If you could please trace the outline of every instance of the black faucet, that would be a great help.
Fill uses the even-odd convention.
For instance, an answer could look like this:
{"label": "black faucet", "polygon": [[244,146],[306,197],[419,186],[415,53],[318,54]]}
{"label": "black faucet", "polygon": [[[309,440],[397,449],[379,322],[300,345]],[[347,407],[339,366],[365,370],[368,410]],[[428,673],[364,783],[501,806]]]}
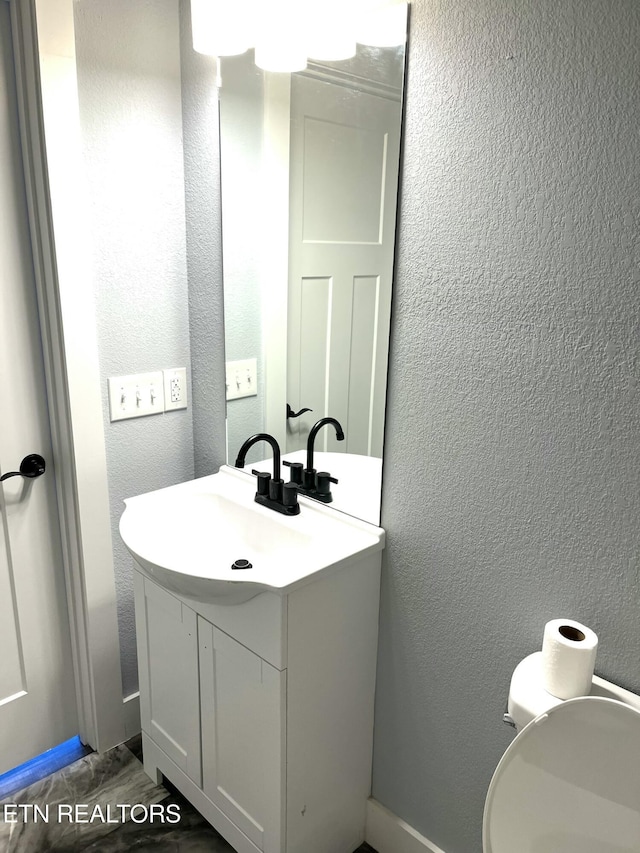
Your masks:
{"label": "black faucet", "polygon": [[257,490],[255,496],[255,501],[282,514],[291,515],[297,515],[300,511],[297,494],[298,486],[294,483],[284,484],[280,475],[281,453],[277,440],[269,434],[259,432],[246,440],[241,447],[236,458],[235,467],[244,468],[246,455],[250,448],[260,441],[265,441],[270,444],[273,454],[273,477],[267,472],[251,471],[257,478]]}
{"label": "black faucet", "polygon": [[307,470],[313,469],[314,445],[317,434],[323,426],[331,424],[335,427],[336,439],[341,442],[345,438],[343,430],[339,422],[334,417],[324,417],[317,421],[310,430],[307,443]]}
{"label": "black faucet", "polygon": [[299,492],[326,503],[333,501],[330,487],[331,483],[337,484],[338,480],[330,476],[329,472],[323,471],[317,472],[313,466],[314,458],[314,445],[316,436],[322,427],[330,424],[334,426],[337,440],[342,442],[345,437],[341,425],[335,418],[325,417],[316,422],[310,430],[307,443],[307,451],[306,468],[302,469],[302,463],[292,463],[286,460],[283,464],[291,468],[291,483],[297,484]]}

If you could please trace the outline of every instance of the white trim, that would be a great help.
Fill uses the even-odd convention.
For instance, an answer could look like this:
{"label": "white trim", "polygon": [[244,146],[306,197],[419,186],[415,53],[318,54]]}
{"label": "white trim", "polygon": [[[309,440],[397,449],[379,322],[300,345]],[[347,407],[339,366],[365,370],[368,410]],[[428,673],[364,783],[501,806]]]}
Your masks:
{"label": "white trim", "polygon": [[325,65],[321,62],[309,61],[305,70],[298,72],[300,76],[308,77],[357,91],[400,102],[402,98],[402,87],[395,86],[378,80],[363,77],[336,67]]}
{"label": "white trim", "polygon": [[141,732],[140,692],[136,692],[124,698],[123,701],[125,721],[125,737],[128,740]]}
{"label": "white trim", "polygon": [[[40,320],[62,541],[81,740],[101,751],[123,741],[125,733],[105,455],[94,312],[88,266],[80,251],[83,245],[82,222],[87,220],[76,172],[81,159],[74,59],[60,47],[62,38],[73,51],[73,0],[13,0],[10,7],[26,188]],[[47,104],[51,120],[47,122]]]}
{"label": "white trim", "polygon": [[365,841],[379,853],[445,853],[442,849],[426,838],[374,799],[370,798],[367,803],[365,834]]}

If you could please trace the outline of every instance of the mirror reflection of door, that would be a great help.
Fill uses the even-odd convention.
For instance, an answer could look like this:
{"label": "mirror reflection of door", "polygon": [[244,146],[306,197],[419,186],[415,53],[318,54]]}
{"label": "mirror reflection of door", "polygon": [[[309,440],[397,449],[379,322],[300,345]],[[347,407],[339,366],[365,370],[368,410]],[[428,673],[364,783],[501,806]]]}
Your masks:
{"label": "mirror reflection of door", "polygon": [[[253,54],[223,58],[221,65],[220,114],[225,323],[225,343],[229,396],[227,406],[228,458],[232,464],[243,441],[253,433],[268,432],[276,438],[285,453],[305,448],[310,427],[323,416],[335,416],[344,427],[347,440],[338,444],[332,430],[321,430],[316,449],[346,451],[352,456],[382,456],[401,124],[404,48],[374,48],[359,46],[355,58],[333,63],[309,62],[306,70],[295,74],[266,73],[255,66]],[[248,394],[237,394],[232,386],[237,363],[257,359],[257,381]],[[257,445],[246,461],[253,463],[263,458],[265,449]],[[287,403],[293,411],[313,409],[299,418],[287,418]]]}
{"label": "mirror reflection of door", "polygon": [[322,416],[336,417],[345,429],[346,441],[337,443],[333,430],[324,430],[318,437],[318,448],[382,457],[382,449],[399,153],[400,101],[383,90],[377,93],[370,84],[359,85],[354,76],[347,83],[328,82],[305,75],[293,75],[291,89],[290,186],[287,399],[296,411],[307,406],[313,411],[287,423],[286,451],[304,448],[311,425]]}

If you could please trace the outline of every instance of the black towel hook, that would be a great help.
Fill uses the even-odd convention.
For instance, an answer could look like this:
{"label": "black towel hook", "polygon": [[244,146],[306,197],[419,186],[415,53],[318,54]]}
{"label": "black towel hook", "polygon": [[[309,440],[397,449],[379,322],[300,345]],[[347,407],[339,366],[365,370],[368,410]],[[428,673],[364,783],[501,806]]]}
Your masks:
{"label": "black towel hook", "polygon": [[15,476],[21,476],[28,479],[33,479],[38,477],[45,473],[46,465],[45,460],[40,454],[29,454],[22,459],[19,471],[11,472],[5,474],[0,477],[0,482]]}

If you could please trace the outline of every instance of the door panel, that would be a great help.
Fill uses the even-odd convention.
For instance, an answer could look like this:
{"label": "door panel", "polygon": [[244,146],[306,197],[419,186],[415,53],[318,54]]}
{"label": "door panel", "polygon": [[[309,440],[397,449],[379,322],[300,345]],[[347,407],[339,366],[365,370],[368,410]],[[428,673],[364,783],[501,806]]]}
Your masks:
{"label": "door panel", "polygon": [[[307,277],[300,280],[299,287],[291,289],[288,311],[289,319],[290,353],[296,364],[296,370],[290,373],[288,392],[288,400],[305,400],[298,408],[309,407],[313,413],[325,411],[326,406],[325,396],[327,385],[327,354],[333,284],[333,279],[325,277]],[[287,451],[305,447],[309,428],[303,417],[287,421]]]}
{"label": "door panel", "polygon": [[9,546],[5,511],[3,511],[0,527],[0,621],[3,653],[0,657],[0,706],[13,700],[25,692],[24,659],[17,613],[17,606]]}
{"label": "door panel", "polygon": [[377,338],[377,314],[379,302],[380,276],[354,276],[350,342],[348,413],[347,418],[349,433],[349,452],[368,455],[374,403],[377,389],[376,384],[375,361]]}
{"label": "door panel", "polygon": [[[385,150],[386,133],[305,115],[302,129],[303,143],[302,162],[304,189],[302,196],[302,241],[306,243],[379,244],[381,240],[383,217]],[[300,89],[309,90],[308,81],[295,81],[293,93],[294,110]],[[330,101],[327,106],[324,95],[320,103],[331,114],[338,112]],[[322,83],[319,88],[322,92],[329,85]],[[349,120],[357,119],[357,111]],[[318,84],[313,84],[314,91],[318,89]],[[296,147],[293,153],[299,155]]]}
{"label": "door panel", "polygon": [[39,452],[48,462],[46,474],[36,480],[10,479],[0,485],[0,716],[0,774],[69,738],[78,733],[75,691],[54,478],[43,365],[23,177],[10,38],[9,4],[0,2],[0,222],[0,333],[0,382],[5,390],[0,417],[0,473],[17,470],[24,455]]}

